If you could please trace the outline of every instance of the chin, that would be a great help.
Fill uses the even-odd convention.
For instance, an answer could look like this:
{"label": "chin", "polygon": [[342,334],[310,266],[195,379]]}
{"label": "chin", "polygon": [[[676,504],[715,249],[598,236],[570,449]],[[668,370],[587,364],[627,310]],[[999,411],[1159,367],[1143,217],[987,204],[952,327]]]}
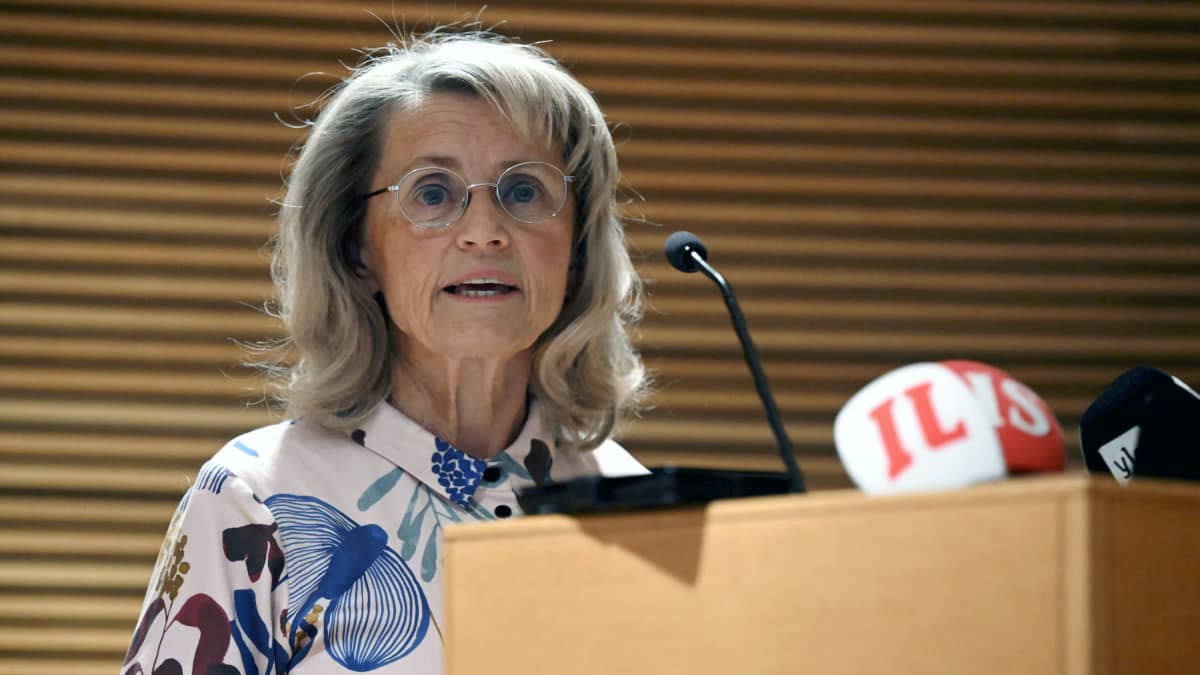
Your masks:
{"label": "chin", "polygon": [[449,344],[443,345],[442,354],[454,358],[470,358],[501,359],[512,358],[531,351],[535,338],[523,336],[519,338],[507,338],[494,331],[483,331],[460,334],[458,339]]}

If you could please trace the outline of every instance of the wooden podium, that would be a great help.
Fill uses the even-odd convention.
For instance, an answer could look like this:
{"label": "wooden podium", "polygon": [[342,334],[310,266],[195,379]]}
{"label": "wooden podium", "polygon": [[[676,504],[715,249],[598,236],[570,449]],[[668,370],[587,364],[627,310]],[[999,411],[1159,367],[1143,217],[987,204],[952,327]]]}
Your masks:
{"label": "wooden podium", "polygon": [[706,508],[585,517],[539,516],[506,522],[458,525],[446,530],[446,671],[449,675],[673,673],[731,675],[787,673],[1128,674],[1200,672],[1200,485],[1140,481],[1126,488],[1082,475],[1022,479],[950,492],[871,498],[854,491],[715,502]]}

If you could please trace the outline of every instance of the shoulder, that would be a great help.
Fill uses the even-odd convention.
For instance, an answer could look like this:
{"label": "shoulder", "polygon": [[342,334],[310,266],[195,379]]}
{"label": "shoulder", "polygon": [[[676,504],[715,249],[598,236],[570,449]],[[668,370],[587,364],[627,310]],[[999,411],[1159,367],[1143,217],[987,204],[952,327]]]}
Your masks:
{"label": "shoulder", "polygon": [[592,451],[602,475],[611,476],[640,475],[650,472],[622,446],[615,440],[609,439]]}
{"label": "shoulder", "polygon": [[561,452],[553,474],[555,480],[564,480],[586,475],[595,475],[614,477],[646,474],[650,472],[622,446],[614,440],[608,439],[592,450],[580,451],[565,450]]}
{"label": "shoulder", "polygon": [[[288,420],[258,428],[231,439],[203,466],[197,477],[198,484],[206,478],[232,474],[243,482],[257,495],[264,497],[280,491],[303,491],[317,488],[317,483],[322,483],[337,472],[339,466],[345,471],[361,462],[361,448],[347,434],[331,431],[312,422]],[[347,462],[347,453],[355,454],[355,462]]]}

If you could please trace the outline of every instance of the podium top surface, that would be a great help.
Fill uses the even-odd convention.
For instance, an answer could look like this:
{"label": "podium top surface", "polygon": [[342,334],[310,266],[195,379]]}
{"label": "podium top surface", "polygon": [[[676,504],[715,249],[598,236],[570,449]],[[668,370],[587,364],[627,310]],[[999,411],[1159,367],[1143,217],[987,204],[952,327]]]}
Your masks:
{"label": "podium top surface", "polygon": [[530,535],[544,536],[552,533],[577,531],[583,525],[591,532],[628,527],[631,518],[637,519],[639,527],[669,526],[694,521],[699,513],[709,523],[778,517],[816,517],[836,513],[863,513],[931,508],[948,509],[978,505],[1047,500],[1078,499],[1121,503],[1162,499],[1200,504],[1200,484],[1153,480],[1140,480],[1123,486],[1110,479],[1082,474],[1053,474],[1022,477],[960,489],[891,495],[867,495],[855,489],[822,491],[800,495],[786,495],[715,501],[700,507],[657,509],[586,515],[540,515],[499,522],[484,521],[455,524],[445,530],[446,542],[501,537],[508,538]]}

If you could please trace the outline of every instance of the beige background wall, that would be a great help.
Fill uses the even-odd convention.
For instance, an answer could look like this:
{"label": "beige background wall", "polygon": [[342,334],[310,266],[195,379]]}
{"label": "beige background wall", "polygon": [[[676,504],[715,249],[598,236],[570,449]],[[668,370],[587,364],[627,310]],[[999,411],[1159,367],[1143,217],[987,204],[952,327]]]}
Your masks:
{"label": "beige background wall", "polygon": [[[632,204],[629,232],[652,296],[640,343],[662,386],[654,408],[623,440],[645,461],[774,467],[770,438],[716,290],[703,279],[675,274],[661,261],[661,241],[677,228],[705,237],[720,268],[738,289],[810,483],[818,489],[848,485],[832,450],[831,424],[839,406],[869,379],[908,362],[955,357],[981,360],[1007,370],[1042,394],[1062,421],[1074,454],[1079,414],[1108,381],[1130,366],[1145,362],[1200,384],[1200,3],[812,0],[609,2],[492,2],[483,19],[527,40],[541,40],[595,91],[618,130],[627,182],[646,199]],[[363,48],[388,40],[387,25],[461,19],[471,11],[465,3],[265,0],[0,1],[0,672],[108,673],[117,670],[166,520],[198,464],[229,436],[271,419],[265,408],[244,405],[262,392],[233,341],[276,335],[276,327],[253,309],[270,289],[263,254],[286,152],[299,134],[275,119],[294,120]]]}

